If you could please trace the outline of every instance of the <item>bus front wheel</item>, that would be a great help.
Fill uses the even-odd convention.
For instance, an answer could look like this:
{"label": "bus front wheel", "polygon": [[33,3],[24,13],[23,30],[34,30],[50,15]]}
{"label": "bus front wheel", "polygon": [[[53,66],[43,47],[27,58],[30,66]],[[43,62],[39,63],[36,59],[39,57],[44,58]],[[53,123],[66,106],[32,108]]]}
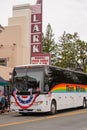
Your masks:
{"label": "bus front wheel", "polygon": [[54,99],[51,104],[51,112],[50,110],[51,115],[52,115],[56,114],[56,110],[57,112],[56,107],[56,101]]}

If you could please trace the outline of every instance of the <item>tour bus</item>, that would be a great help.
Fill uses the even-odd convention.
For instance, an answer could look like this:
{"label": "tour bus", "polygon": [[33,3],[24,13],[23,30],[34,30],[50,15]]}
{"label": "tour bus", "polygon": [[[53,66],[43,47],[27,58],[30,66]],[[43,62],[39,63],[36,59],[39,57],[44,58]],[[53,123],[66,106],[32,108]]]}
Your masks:
{"label": "tour bus", "polygon": [[86,108],[87,106],[87,74],[84,73],[79,71],[75,71],[67,69],[57,67],[49,65],[35,65],[30,64],[28,65],[23,65],[15,67],[14,68],[12,75],[12,87],[11,106],[11,110],[18,112],[22,114],[28,113],[32,113],[39,112],[37,113],[48,112],[54,114],[59,110],[71,108],[75,108],[80,107]]}

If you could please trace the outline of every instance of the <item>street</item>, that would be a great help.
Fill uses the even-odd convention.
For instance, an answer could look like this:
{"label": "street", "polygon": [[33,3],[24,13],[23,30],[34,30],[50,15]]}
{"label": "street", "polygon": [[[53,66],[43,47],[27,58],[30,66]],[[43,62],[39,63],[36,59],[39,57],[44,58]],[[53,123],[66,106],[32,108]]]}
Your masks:
{"label": "street", "polygon": [[3,130],[54,130],[52,129],[57,130],[55,129],[60,130],[87,130],[87,109],[74,109],[72,110],[60,111],[55,115],[52,116],[47,114],[32,114],[25,116],[19,115],[21,114],[11,112],[7,114],[8,113],[1,114],[0,117],[0,129]]}

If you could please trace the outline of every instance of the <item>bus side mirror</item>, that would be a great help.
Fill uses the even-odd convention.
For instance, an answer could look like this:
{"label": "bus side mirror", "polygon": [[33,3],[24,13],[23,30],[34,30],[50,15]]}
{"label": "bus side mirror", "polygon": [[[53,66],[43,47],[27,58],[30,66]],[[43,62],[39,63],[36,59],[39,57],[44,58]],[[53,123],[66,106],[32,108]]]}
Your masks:
{"label": "bus side mirror", "polygon": [[40,81],[37,82],[37,87],[39,87],[40,83]]}

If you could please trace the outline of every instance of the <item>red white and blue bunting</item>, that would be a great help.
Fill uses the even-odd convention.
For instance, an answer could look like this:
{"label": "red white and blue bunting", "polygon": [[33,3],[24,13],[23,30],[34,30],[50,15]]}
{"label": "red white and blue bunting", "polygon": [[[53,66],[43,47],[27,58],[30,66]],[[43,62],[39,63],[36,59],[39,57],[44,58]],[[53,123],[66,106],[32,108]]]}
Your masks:
{"label": "red white and blue bunting", "polygon": [[25,109],[26,109],[32,106],[36,99],[38,95],[38,94],[31,95],[33,94],[29,95],[24,95],[26,96],[22,95],[17,95],[17,91],[18,90],[14,89],[13,93],[15,101],[16,101],[16,103],[20,108]]}

